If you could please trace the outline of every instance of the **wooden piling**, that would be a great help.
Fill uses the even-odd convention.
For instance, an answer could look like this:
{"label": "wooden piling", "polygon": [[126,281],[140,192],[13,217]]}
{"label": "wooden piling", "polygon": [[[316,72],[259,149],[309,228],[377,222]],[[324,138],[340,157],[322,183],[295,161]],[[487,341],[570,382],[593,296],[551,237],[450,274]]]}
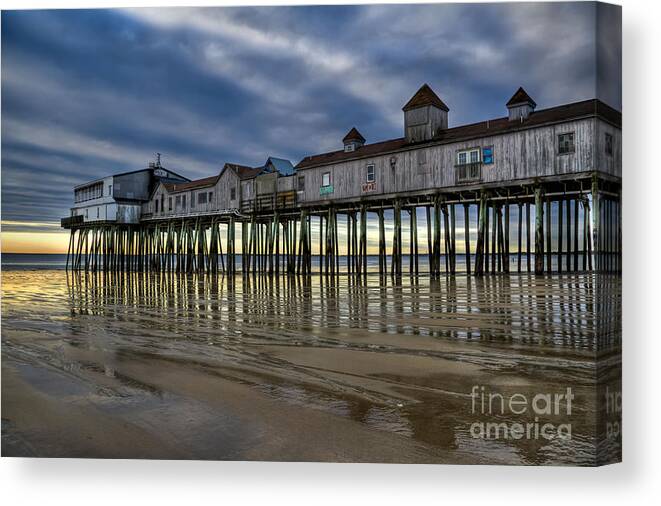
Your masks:
{"label": "wooden piling", "polygon": [[543,222],[543,217],[544,213],[542,195],[542,188],[538,186],[535,189],[535,267],[535,274],[538,275],[543,274],[544,270],[544,245]]}
{"label": "wooden piling", "polygon": [[466,203],[463,204],[464,210],[464,228],[465,256],[466,273],[469,277],[471,273],[471,261],[470,238],[470,204]]}

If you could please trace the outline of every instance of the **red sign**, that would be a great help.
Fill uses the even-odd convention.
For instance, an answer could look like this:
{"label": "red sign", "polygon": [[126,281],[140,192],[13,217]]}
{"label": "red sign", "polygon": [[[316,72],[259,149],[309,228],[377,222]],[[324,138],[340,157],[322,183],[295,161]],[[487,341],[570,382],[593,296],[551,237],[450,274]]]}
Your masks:
{"label": "red sign", "polygon": [[376,182],[372,181],[374,182],[367,182],[362,184],[362,192],[364,193],[376,191]]}

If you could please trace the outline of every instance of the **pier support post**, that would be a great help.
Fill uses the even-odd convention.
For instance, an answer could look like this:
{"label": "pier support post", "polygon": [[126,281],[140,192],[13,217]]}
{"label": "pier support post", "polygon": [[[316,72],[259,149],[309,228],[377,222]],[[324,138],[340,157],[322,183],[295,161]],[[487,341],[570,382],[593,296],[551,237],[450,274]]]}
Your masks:
{"label": "pier support post", "polygon": [[562,273],[563,255],[563,212],[564,206],[562,200],[558,200],[558,232],[557,239],[558,243],[557,262],[557,269],[558,273]]}
{"label": "pier support post", "polygon": [[574,270],[577,271],[579,270],[579,200],[575,198],[574,203],[574,231],[573,229],[574,241],[573,245],[574,247]]}
{"label": "pier support post", "polygon": [[380,276],[384,276],[387,271],[386,242],[385,235],[384,216],[384,212],[381,207],[377,212],[378,219],[379,237],[379,248],[379,272]]}
{"label": "pier support post", "polygon": [[601,225],[600,221],[601,209],[601,205],[599,191],[599,182],[596,174],[594,174],[592,178],[592,186],[591,190],[592,198],[592,240],[594,256],[594,267],[596,271],[601,271],[603,268],[601,254]]}
{"label": "pier support post", "polygon": [[470,238],[470,204],[464,202],[463,206],[464,210],[464,231],[465,253],[465,258],[466,272],[469,277],[471,273],[471,261]]}
{"label": "pier support post", "polygon": [[538,275],[543,274],[544,270],[544,245],[543,220],[544,212],[541,187],[537,186],[534,191],[535,197],[535,274]]}
{"label": "pier support post", "polygon": [[518,218],[517,241],[517,272],[521,273],[522,267],[522,236],[523,214],[523,203],[519,201],[517,206],[518,212]]}
{"label": "pier support post", "polygon": [[395,268],[395,273],[399,278],[402,274],[402,245],[401,222],[401,200],[395,200],[395,214],[393,250],[393,265]]}
{"label": "pier support post", "polygon": [[360,212],[360,218],[361,222],[360,227],[360,239],[361,261],[362,264],[361,269],[362,274],[365,275],[367,274],[367,214],[365,205],[361,205]]}
{"label": "pier support post", "polygon": [[430,206],[425,206],[426,217],[427,239],[427,255],[430,275],[434,275],[433,250],[432,240],[431,223],[431,213]]}
{"label": "pier support post", "polygon": [[531,272],[531,225],[530,206],[530,202],[526,202],[526,260],[527,272]]}
{"label": "pier support post", "polygon": [[552,203],[549,197],[546,201],[546,249],[547,271],[549,274],[552,270],[552,246],[551,213]]}
{"label": "pier support post", "polygon": [[440,222],[441,220],[440,216],[441,214],[440,197],[436,195],[434,202],[434,233],[433,246],[434,268],[434,275],[440,274],[441,239],[441,226]]}
{"label": "pier support post", "polygon": [[[567,261],[566,263],[567,267],[567,271],[572,271],[572,261],[571,232],[571,198],[568,197],[566,200],[566,229],[567,257]],[[575,271],[576,269],[577,265],[573,265]]]}
{"label": "pier support post", "polygon": [[418,276],[419,272],[419,252],[418,237],[417,214],[417,207],[414,206],[411,210],[411,224],[413,248],[413,261],[414,265],[413,272],[416,277]]}
{"label": "pier support post", "polygon": [[491,208],[493,216],[492,217],[493,224],[491,226],[491,272],[494,273],[496,272],[496,260],[497,252],[496,254],[497,246],[497,239],[496,235],[498,227],[498,222],[496,205],[492,203]]}
{"label": "pier support post", "polygon": [[504,235],[503,268],[504,272],[509,273],[510,271],[509,261],[510,247],[510,204],[507,200],[504,207],[505,209],[504,220]]}
{"label": "pier support post", "polygon": [[484,254],[486,229],[487,203],[487,198],[486,193],[482,190],[480,197],[478,212],[478,229],[476,251],[475,267],[474,271],[476,276],[482,276],[484,272]]}

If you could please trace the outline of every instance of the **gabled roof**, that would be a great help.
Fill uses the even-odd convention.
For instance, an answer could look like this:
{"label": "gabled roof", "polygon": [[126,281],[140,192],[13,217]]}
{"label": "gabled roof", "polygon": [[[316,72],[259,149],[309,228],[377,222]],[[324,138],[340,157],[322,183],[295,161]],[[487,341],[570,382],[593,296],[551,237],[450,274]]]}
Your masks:
{"label": "gabled roof", "polygon": [[532,112],[522,123],[509,121],[508,116],[472,124],[450,128],[442,131],[430,141],[412,144],[407,142],[405,138],[399,138],[376,143],[368,144],[353,152],[337,151],[304,157],[297,165],[297,170],[320,166],[347,160],[364,158],[402,151],[412,148],[457,142],[503,134],[519,130],[523,130],[550,124],[588,117],[598,117],[619,127],[621,123],[621,113],[600,101],[595,99],[584,101]]}
{"label": "gabled roof", "polygon": [[283,176],[287,176],[291,175],[295,173],[295,169],[293,165],[290,160],[279,158],[273,157],[269,157],[265,163],[263,168],[266,168],[270,163],[279,174]]}
{"label": "gabled roof", "polygon": [[232,163],[225,163],[223,170],[227,168],[234,171],[241,180],[251,179],[257,176],[263,171],[263,167],[252,168],[248,166]]}
{"label": "gabled roof", "polygon": [[420,107],[431,105],[439,108],[447,112],[449,109],[445,104],[435,93],[428,84],[425,83],[403,107],[403,111],[406,111]]}
{"label": "gabled roof", "polygon": [[219,177],[219,175],[209,177],[200,179],[186,182],[178,183],[162,183],[169,193],[173,193],[198,189],[207,187],[215,185]]}
{"label": "gabled roof", "polygon": [[351,129],[343,139],[343,143],[347,143],[351,141],[358,141],[364,144],[365,140],[365,139],[355,127],[352,127]]}
{"label": "gabled roof", "polygon": [[537,105],[533,100],[521,86],[518,89],[506,104],[507,108],[508,107],[521,104],[530,104],[533,108]]}

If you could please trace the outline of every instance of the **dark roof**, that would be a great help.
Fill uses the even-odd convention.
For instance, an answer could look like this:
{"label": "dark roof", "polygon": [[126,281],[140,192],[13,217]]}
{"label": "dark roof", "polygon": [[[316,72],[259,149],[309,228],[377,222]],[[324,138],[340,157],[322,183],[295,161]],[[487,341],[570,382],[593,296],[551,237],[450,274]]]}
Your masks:
{"label": "dark roof", "polygon": [[192,190],[206,187],[215,185],[219,177],[219,175],[209,177],[200,179],[181,183],[163,183],[168,192],[178,192]]}
{"label": "dark roof", "polygon": [[533,108],[537,105],[533,100],[521,86],[518,89],[506,104],[507,107],[526,103],[531,104]]}
{"label": "dark roof", "polygon": [[226,163],[224,168],[228,168],[234,171],[238,176],[242,180],[254,178],[258,175],[263,171],[263,167],[252,168],[248,166],[232,163]]}
{"label": "dark roof", "polygon": [[403,111],[406,111],[423,106],[432,105],[442,109],[445,111],[449,111],[449,109],[435,93],[428,84],[425,83],[406,104],[403,108]]}
{"label": "dark roof", "polygon": [[[132,170],[116,174],[113,174],[99,178],[83,183],[79,184],[74,187],[74,190],[100,182],[104,179],[111,177],[115,178],[147,171],[153,171],[160,168],[167,171],[171,173],[175,176],[185,181],[190,181],[189,179],[176,173],[170,169],[163,167],[149,167],[141,169]],[[155,175],[155,178],[162,181],[165,179],[173,179],[171,178],[163,178]]]}
{"label": "dark roof", "polygon": [[477,123],[441,130],[432,140],[419,143],[408,143],[404,137],[366,145],[354,152],[344,152],[344,150],[309,156],[300,161],[296,168],[303,169],[351,159],[357,159],[404,150],[414,147],[455,142],[496,135],[541,126],[545,124],[554,123],[587,117],[597,116],[619,127],[621,123],[621,113],[598,100],[593,99],[532,112],[529,117],[522,122],[511,122],[507,116]]}
{"label": "dark roof", "polygon": [[358,141],[364,143],[365,139],[355,127],[353,127],[347,134],[343,139],[343,143],[347,143],[351,141]]}

